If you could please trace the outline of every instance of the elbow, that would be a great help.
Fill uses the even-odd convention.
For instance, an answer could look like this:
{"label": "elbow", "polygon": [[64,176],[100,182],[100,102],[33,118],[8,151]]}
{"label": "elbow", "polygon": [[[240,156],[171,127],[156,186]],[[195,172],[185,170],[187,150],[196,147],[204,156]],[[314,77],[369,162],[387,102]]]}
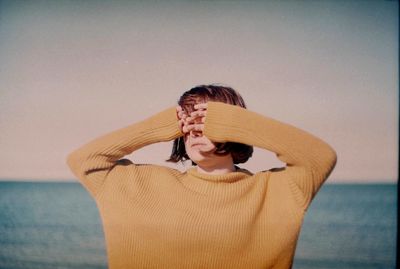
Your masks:
{"label": "elbow", "polygon": [[333,168],[336,165],[337,161],[337,154],[335,150],[331,147],[329,147],[330,151],[329,155],[330,163],[331,161]]}
{"label": "elbow", "polygon": [[337,154],[336,152],[331,146],[327,145],[326,150],[324,153],[324,158],[325,162],[324,163],[325,165],[328,169],[328,175],[333,170],[336,165],[337,161]]}
{"label": "elbow", "polygon": [[335,150],[328,144],[324,142],[314,151],[313,157],[310,161],[310,168],[314,170],[315,171],[320,171],[317,173],[320,173],[322,177],[326,179],[330,174],[336,165],[337,161],[337,154]]}
{"label": "elbow", "polygon": [[81,160],[80,162],[79,154],[75,153],[77,152],[75,151],[67,155],[66,162],[68,166],[75,175],[79,175],[80,166]]}

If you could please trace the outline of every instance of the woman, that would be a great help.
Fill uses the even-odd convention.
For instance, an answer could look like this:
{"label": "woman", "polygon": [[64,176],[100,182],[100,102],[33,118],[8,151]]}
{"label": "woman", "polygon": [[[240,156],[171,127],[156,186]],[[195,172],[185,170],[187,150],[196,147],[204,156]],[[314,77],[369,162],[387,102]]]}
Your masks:
{"label": "woman", "polygon": [[[109,268],[291,268],[296,245],[304,214],[314,196],[335,165],[336,155],[330,146],[316,137],[294,127],[246,110],[243,100],[232,88],[214,85],[202,85],[192,89],[182,95],[177,108],[170,108],[148,119],[99,138],[77,150],[68,157],[68,165],[97,202],[103,223],[107,248]],[[189,158],[195,166],[184,172],[161,166],[136,164],[121,158],[144,146],[154,143],[175,139],[170,161],[178,162]],[[252,154],[252,145],[275,152],[280,160],[288,164],[283,168],[258,172],[253,174],[234,165],[245,162]]]}

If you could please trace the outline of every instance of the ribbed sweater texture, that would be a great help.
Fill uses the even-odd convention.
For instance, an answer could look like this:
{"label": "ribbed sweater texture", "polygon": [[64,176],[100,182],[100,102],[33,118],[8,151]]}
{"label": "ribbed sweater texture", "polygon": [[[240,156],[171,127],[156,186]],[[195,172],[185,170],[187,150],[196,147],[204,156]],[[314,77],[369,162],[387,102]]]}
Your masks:
{"label": "ribbed sweater texture", "polygon": [[302,130],[239,107],[217,102],[208,102],[207,115],[203,134],[214,142],[236,142],[256,146],[276,153],[278,158],[285,163],[287,167],[258,172],[254,174],[242,169],[224,175],[211,175],[199,173],[194,167],[182,172],[168,167],[144,164],[134,164],[123,157],[146,145],[175,139],[183,135],[178,126],[175,108],[169,108],[145,120],[101,137],[83,146],[68,156],[68,163],[73,172],[96,201],[102,220],[105,235],[109,269],[141,268],[207,269],[236,268],[250,269],[269,268],[291,268],[298,238],[304,215],[311,201],[336,164],[336,154],[328,144]]}

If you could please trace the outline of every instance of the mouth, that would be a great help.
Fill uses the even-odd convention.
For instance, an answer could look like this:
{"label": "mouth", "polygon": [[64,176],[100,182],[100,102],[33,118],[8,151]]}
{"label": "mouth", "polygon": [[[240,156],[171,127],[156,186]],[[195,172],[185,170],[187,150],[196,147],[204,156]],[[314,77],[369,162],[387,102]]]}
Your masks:
{"label": "mouth", "polygon": [[192,147],[196,147],[197,145],[197,147],[204,146],[206,145],[203,143],[194,143],[190,146]]}

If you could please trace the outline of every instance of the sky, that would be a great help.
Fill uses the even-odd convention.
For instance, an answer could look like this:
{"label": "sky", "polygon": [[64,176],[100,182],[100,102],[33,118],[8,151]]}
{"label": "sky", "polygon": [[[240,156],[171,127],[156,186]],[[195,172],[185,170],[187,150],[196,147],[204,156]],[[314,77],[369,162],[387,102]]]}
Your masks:
{"label": "sky", "polygon": [[[66,156],[79,146],[98,136],[139,121],[176,104],[177,99],[185,91],[198,84],[219,83],[232,86],[244,97],[249,109],[309,131],[332,145],[338,155],[338,163],[327,182],[396,182],[398,167],[398,1],[147,1],[0,1],[0,179],[5,180],[76,180],[65,163]],[[159,143],[144,148],[127,157],[138,163],[153,163],[176,167],[163,161],[169,157],[171,143]],[[254,156],[243,167],[255,172],[282,165],[271,152],[256,148]],[[183,171],[188,165],[177,165]]]}

